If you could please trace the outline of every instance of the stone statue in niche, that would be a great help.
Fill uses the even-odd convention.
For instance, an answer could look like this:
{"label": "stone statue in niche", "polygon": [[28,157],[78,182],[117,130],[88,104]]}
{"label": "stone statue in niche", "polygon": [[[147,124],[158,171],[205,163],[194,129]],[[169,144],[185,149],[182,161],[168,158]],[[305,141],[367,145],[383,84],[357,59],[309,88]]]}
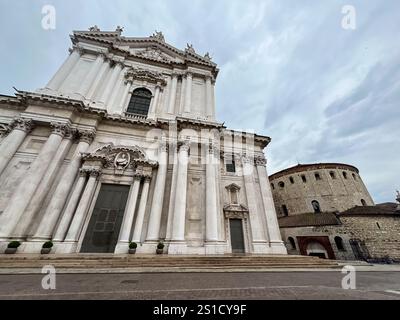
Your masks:
{"label": "stone statue in niche", "polygon": [[128,152],[124,152],[122,151],[117,154],[114,161],[115,170],[115,174],[118,175],[122,175],[125,169],[126,169],[130,162],[130,155]]}

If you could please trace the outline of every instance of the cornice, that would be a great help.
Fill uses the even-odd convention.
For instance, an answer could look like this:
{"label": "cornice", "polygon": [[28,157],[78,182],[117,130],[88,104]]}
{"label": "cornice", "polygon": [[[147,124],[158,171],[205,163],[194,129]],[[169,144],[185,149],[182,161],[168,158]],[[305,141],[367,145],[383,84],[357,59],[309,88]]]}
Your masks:
{"label": "cornice", "polygon": [[[114,115],[108,114],[106,110],[90,106],[81,100],[46,94],[23,91],[17,90],[16,97],[0,96],[0,101],[12,101],[14,106],[23,106],[25,107],[31,103],[41,104],[58,108],[69,108],[71,111],[76,112],[81,115],[96,117],[98,121],[106,121],[122,123],[129,125],[141,126],[144,128],[159,128],[168,130],[169,126],[176,122],[178,132],[179,131],[186,128],[197,129],[215,129],[219,131],[221,136],[234,134],[243,136],[244,137],[246,133],[227,129],[224,123],[187,118],[178,116],[174,122],[168,119],[158,118],[157,120],[149,119],[142,117],[133,117],[126,115]],[[266,146],[270,142],[270,137],[255,135],[253,140]]]}
{"label": "cornice", "polygon": [[[198,54],[180,50],[155,37],[139,38],[134,38],[119,36],[118,32],[110,32],[109,34],[104,32],[92,31],[86,32],[76,31],[70,36],[73,44],[75,45],[79,44],[79,40],[88,40],[97,43],[101,43],[106,45],[110,52],[116,52],[124,56],[125,59],[132,59],[132,58],[141,60],[150,61],[163,65],[168,65],[169,67],[180,66],[188,66],[191,64],[211,68],[215,79],[219,71],[217,64]],[[116,47],[119,45],[129,44],[130,43],[140,43],[156,45],[172,52],[180,56],[186,62],[170,61],[161,61],[150,57],[138,56],[129,51]]]}

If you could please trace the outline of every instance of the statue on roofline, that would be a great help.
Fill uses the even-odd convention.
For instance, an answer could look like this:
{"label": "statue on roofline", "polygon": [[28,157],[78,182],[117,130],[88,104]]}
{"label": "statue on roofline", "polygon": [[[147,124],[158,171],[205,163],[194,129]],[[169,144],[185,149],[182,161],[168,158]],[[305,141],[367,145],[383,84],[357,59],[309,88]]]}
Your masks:
{"label": "statue on roofline", "polygon": [[163,33],[160,31],[155,30],[155,31],[150,37],[150,38],[154,38],[159,40],[165,42],[165,39]]}
{"label": "statue on roofline", "polygon": [[89,31],[96,31],[96,32],[100,31],[99,27],[97,25],[93,25],[95,26],[89,27]]}

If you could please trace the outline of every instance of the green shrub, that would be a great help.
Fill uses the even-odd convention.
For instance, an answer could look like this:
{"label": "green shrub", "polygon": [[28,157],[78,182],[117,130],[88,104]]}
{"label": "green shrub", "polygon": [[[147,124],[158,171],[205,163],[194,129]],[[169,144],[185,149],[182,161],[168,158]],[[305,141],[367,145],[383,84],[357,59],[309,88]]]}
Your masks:
{"label": "green shrub", "polygon": [[52,248],[53,246],[53,242],[52,241],[48,241],[44,243],[42,247],[43,248]]}
{"label": "green shrub", "polygon": [[157,246],[157,249],[163,249],[164,247],[164,246],[163,242],[160,241]]}
{"label": "green shrub", "polygon": [[137,247],[137,243],[135,242],[130,242],[129,244],[129,248],[132,249],[136,249]]}
{"label": "green shrub", "polygon": [[8,245],[7,247],[10,248],[17,248],[22,244],[18,241],[11,241]]}

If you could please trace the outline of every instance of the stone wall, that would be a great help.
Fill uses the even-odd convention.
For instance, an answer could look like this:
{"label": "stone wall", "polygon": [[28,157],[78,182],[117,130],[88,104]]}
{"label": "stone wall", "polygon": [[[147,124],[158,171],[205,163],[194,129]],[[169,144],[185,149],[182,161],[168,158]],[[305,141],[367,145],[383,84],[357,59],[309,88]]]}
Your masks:
{"label": "stone wall", "polygon": [[[385,257],[389,257],[393,259],[400,260],[400,217],[388,216],[350,216],[348,217],[340,217],[342,224],[340,225],[309,227],[287,228],[281,228],[282,237],[288,249],[288,254],[299,254],[299,249],[296,236],[329,236],[332,248],[337,259],[344,260],[356,259],[349,241],[352,239],[363,241],[371,259],[385,259]],[[345,250],[338,250],[334,238],[339,235],[343,240]],[[290,236],[296,241],[296,249],[292,249],[288,240]]]}
{"label": "stone wall", "polygon": [[[270,181],[276,209],[279,217],[285,215],[282,205],[286,206],[289,215],[306,213],[314,211],[312,201],[318,201],[321,211],[330,212],[343,211],[358,205],[362,205],[362,200],[364,200],[366,205],[374,205],[373,201],[359,174],[356,170],[350,170],[354,167],[339,165],[335,168],[308,167],[304,170],[299,170],[275,177],[275,175],[270,176]],[[306,179],[304,183],[302,176]]]}

